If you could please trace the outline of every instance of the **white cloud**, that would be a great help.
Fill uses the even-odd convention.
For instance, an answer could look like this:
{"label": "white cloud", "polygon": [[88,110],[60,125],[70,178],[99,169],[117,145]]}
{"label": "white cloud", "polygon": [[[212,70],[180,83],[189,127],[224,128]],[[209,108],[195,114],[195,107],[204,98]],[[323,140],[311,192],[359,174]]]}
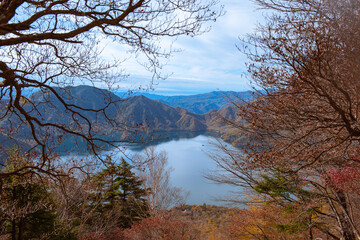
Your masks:
{"label": "white cloud", "polygon": [[[245,66],[246,58],[237,50],[236,46],[239,42],[238,36],[243,36],[254,31],[257,23],[262,21],[262,15],[260,11],[256,11],[256,6],[249,0],[221,0],[221,4],[225,7],[226,14],[211,24],[211,31],[199,36],[193,38],[184,36],[178,38],[173,47],[182,50],[181,52],[175,52],[167,64],[163,69],[163,73],[172,75],[165,81],[159,80],[155,81],[154,89],[158,92],[172,94],[178,94],[192,92],[203,92],[217,90],[233,90],[238,91],[250,89],[248,79],[244,77],[246,70]],[[150,80],[152,75],[139,65],[135,58],[131,56],[123,46],[115,44],[109,41],[104,42],[105,49],[103,55],[107,57],[120,57],[127,60],[121,65],[131,75],[127,81],[122,85],[123,87],[136,86],[140,85],[145,86]],[[168,46],[171,42],[168,38],[161,43]]]}

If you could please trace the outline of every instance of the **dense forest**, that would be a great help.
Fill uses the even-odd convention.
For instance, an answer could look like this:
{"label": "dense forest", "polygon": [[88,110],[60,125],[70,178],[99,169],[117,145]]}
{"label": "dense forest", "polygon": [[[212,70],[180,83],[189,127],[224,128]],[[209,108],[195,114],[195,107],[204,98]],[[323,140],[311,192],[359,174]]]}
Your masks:
{"label": "dense forest", "polygon": [[[320,239],[353,240],[360,238],[360,149],[359,145],[360,129],[360,0],[254,0],[266,15],[266,19],[253,34],[241,38],[237,44],[239,57],[246,55],[248,74],[253,90],[242,94],[225,93],[204,96],[181,98],[153,96],[154,100],[141,96],[121,98],[115,94],[116,83],[127,76],[119,66],[119,60],[111,61],[101,57],[101,39],[109,39],[122,45],[142,61],[142,65],[153,74],[153,79],[161,78],[162,60],[170,57],[173,51],[158,42],[182,36],[194,37],[211,30],[205,26],[226,14],[217,0],[103,0],[0,0],[0,149],[2,158],[0,173],[0,238],[16,240],[37,239],[62,239],[143,240],[160,239],[166,240],[189,239]],[[209,153],[219,169],[206,175],[213,183],[231,185],[242,191],[228,200],[231,206],[186,205],[186,191],[171,184],[167,153],[151,147],[127,161],[103,150],[122,151],[124,143],[145,143],[156,131],[184,131],[209,130],[220,132],[224,139],[240,147],[232,148],[225,144],[217,145],[218,152]],[[70,135],[82,140],[87,153],[82,157],[74,155],[62,159],[56,150]],[[100,83],[109,90],[95,87]],[[113,138],[115,132],[122,137]]]}

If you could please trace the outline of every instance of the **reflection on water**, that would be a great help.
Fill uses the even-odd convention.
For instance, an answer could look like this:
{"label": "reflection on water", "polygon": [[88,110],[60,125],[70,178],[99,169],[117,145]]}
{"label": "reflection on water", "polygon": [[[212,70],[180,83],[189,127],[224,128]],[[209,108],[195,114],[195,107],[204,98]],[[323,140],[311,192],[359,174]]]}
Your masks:
{"label": "reflection on water", "polygon": [[[216,135],[216,133],[206,132],[180,132],[164,133],[158,133],[157,137],[157,141],[152,141],[145,144],[128,144],[125,153],[117,153],[118,160],[123,156],[131,157],[131,156],[142,151],[148,146],[155,145],[157,151],[165,150],[168,154],[169,166],[173,168],[174,170],[171,175],[171,181],[174,186],[182,188],[190,193],[187,203],[190,204],[203,204],[203,203],[220,205],[223,203],[213,200],[216,198],[223,198],[232,190],[237,190],[227,185],[217,185],[204,178],[204,175],[217,167],[208,154],[215,150],[215,146],[211,144],[221,140]],[[71,154],[81,154],[81,152],[70,150]],[[74,147],[73,143],[67,143],[69,147]],[[102,152],[105,154],[111,152],[110,150]],[[62,148],[62,152],[66,155],[66,151]]]}
{"label": "reflection on water", "polygon": [[169,142],[183,140],[196,138],[198,136],[202,136],[200,135],[211,137],[218,137],[218,135],[216,132],[204,131],[196,131],[192,132],[188,131],[178,131],[174,132],[159,132],[154,135],[149,141],[141,143],[142,144],[128,144],[127,146],[133,151],[142,152],[146,147],[151,146],[156,146]]}
{"label": "reflection on water", "polygon": [[[204,204],[202,203],[221,205],[222,203],[214,200],[214,198],[222,198],[229,193],[229,191],[234,189],[229,186],[221,185],[217,185],[204,178],[204,175],[210,171],[215,169],[215,165],[211,158],[207,155],[216,148],[212,143],[219,141],[217,138],[207,135],[198,135],[192,138],[190,137],[181,137],[156,144],[156,149],[160,151],[161,149],[167,151],[169,160],[169,165],[174,168],[171,176],[171,180],[174,186],[180,187],[191,192],[187,202],[189,204]],[[131,155],[144,149],[144,147],[134,146],[128,149],[127,154]]]}
{"label": "reflection on water", "polygon": [[[161,131],[149,134],[138,133],[136,137],[130,141],[135,143],[123,142],[117,144],[121,146],[131,147],[132,150],[137,151],[142,151],[145,147],[153,145],[157,145],[163,143],[175,140],[186,139],[190,139],[200,135],[218,137],[218,134],[216,132],[204,131],[178,131],[166,132]],[[65,156],[70,154],[75,155],[85,155],[90,151],[85,140],[77,136],[71,135],[63,138],[63,142],[59,143],[54,149],[60,156]],[[111,135],[101,136],[98,137],[110,141],[119,141],[122,137],[122,133],[112,133]],[[103,142],[97,141],[99,142],[95,142],[100,151],[108,151],[112,149],[112,146]]]}

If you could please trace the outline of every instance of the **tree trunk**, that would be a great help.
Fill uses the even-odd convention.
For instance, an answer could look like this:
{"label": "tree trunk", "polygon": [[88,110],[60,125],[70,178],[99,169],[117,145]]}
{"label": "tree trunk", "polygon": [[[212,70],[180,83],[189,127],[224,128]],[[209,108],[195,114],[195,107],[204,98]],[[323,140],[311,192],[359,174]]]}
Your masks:
{"label": "tree trunk", "polygon": [[337,190],[336,193],[337,198],[341,209],[341,213],[339,215],[340,223],[342,238],[345,240],[357,240],[355,230],[351,220],[349,216],[348,206],[345,193],[341,190]]}
{"label": "tree trunk", "polygon": [[17,240],[23,240],[23,231],[24,219],[20,219],[19,223],[18,238]]}
{"label": "tree trunk", "polygon": [[12,224],[11,239],[14,240],[16,240],[16,220],[14,220],[13,219]]}

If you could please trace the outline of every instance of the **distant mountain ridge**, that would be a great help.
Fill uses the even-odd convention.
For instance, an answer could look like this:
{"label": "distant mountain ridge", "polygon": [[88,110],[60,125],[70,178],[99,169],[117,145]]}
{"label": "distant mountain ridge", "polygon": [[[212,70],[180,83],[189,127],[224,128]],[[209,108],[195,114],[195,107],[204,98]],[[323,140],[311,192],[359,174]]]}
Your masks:
{"label": "distant mountain ridge", "polygon": [[[203,106],[203,111],[211,110],[204,114],[195,113],[179,106],[175,107],[170,106],[158,100],[154,100],[141,95],[125,98],[121,98],[110,91],[89,86],[75,86],[77,87],[56,88],[56,92],[68,103],[76,105],[80,107],[77,111],[95,125],[100,125],[105,132],[111,132],[113,127],[111,124],[106,124],[104,113],[110,118],[115,119],[118,124],[130,127],[141,129],[141,126],[145,126],[152,131],[220,131],[226,124],[218,113],[230,119],[236,119],[236,109],[228,106],[217,111],[216,109],[224,103],[221,101],[216,101],[215,97],[221,94],[217,92],[190,96],[186,96],[166,97],[167,101],[172,101],[174,105],[178,104],[186,105],[185,102],[197,102],[199,106]],[[52,92],[44,92],[33,93],[30,97],[34,104],[25,105],[27,111],[39,117],[44,121],[70,126],[74,125],[74,117],[69,110],[65,109],[61,103]],[[19,133],[13,135],[11,140],[6,140],[8,138],[0,133],[0,137],[3,146],[10,147],[14,146],[15,141],[20,144],[25,143],[30,147],[31,143],[30,130],[26,124],[20,124],[20,120],[12,119],[12,125],[16,124],[21,126]],[[8,121],[5,119],[0,122],[0,127],[5,130],[11,128]],[[101,110],[99,113],[86,111],[86,109]],[[37,111],[32,110],[33,106],[37,106]],[[200,103],[206,99],[207,103]],[[217,106],[212,109],[208,106]],[[243,95],[248,97],[247,93]]]}
{"label": "distant mountain ridge", "polygon": [[[65,101],[85,109],[100,110],[105,109],[97,113],[80,109],[75,109],[92,122],[102,124],[106,122],[103,113],[109,118],[128,126],[135,127],[141,124],[145,124],[154,130],[182,130],[199,131],[206,130],[207,127],[204,121],[204,117],[190,112],[185,109],[178,107],[174,108],[159,101],[150,99],[142,95],[131,96],[126,98],[121,98],[110,91],[89,86],[78,86],[74,87],[68,87],[64,89],[56,89],[57,93],[64,98]],[[65,124],[69,124],[72,120],[72,116],[66,115],[69,113],[55,96],[49,93],[37,92],[30,97],[33,102],[37,105],[43,118],[54,122],[59,121]],[[62,118],[59,120],[59,113],[62,113]]]}
{"label": "distant mountain ridge", "polygon": [[[145,92],[136,93],[136,95],[142,95],[154,100],[157,100],[168,105],[172,107],[180,107],[185,109],[191,112],[199,114],[203,114],[208,112],[212,110],[218,110],[227,106],[231,105],[230,101],[236,101],[240,100],[247,101],[252,98],[251,91],[236,92],[232,91],[215,91],[207,93],[192,95],[167,96],[152,94]],[[127,94],[123,92],[113,92],[117,95],[121,97]]]}
{"label": "distant mountain ridge", "polygon": [[117,116],[120,118],[127,119],[127,123],[133,126],[140,123],[145,123],[155,130],[162,131],[191,130],[189,131],[203,131],[207,129],[206,123],[201,115],[195,114],[189,112],[185,109],[179,107],[175,108],[169,106],[159,101],[153,100],[141,95],[137,96],[131,97],[122,102],[119,106],[120,109],[124,109],[122,113]]}

